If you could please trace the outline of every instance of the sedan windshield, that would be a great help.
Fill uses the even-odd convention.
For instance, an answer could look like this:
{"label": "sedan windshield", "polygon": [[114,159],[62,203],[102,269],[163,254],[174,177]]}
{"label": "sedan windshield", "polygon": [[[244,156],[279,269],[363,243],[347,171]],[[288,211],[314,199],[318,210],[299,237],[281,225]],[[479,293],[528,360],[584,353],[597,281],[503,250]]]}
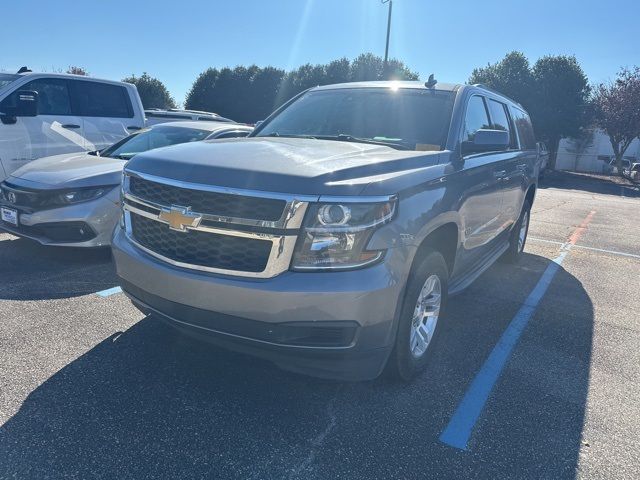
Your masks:
{"label": "sedan windshield", "polygon": [[100,152],[100,156],[103,156],[128,160],[136,154],[153,149],[178,144],[202,140],[208,137],[212,132],[207,130],[161,125],[131,135]]}
{"label": "sedan windshield", "polygon": [[432,150],[441,150],[444,146],[449,128],[453,104],[453,92],[411,88],[346,88],[342,89],[310,91],[299,98],[274,118],[264,125],[256,136],[272,136],[314,138],[318,139],[381,144],[401,149]]}

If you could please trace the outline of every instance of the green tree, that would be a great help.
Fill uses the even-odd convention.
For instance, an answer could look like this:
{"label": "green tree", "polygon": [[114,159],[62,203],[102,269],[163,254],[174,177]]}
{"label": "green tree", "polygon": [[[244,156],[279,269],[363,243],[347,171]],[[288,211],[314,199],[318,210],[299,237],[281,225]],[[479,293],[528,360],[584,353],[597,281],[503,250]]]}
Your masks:
{"label": "green tree", "polygon": [[507,54],[502,60],[497,63],[474,69],[469,79],[468,83],[473,84],[482,84],[503,94],[515,100],[528,110],[535,103],[533,86],[534,82],[533,74],[528,59],[520,52],[514,51]]}
{"label": "green tree", "polygon": [[134,75],[123,79],[123,81],[134,84],[137,89],[143,104],[144,108],[162,108],[160,109],[176,108],[176,104],[174,100],[163,83],[156,78],[150,76],[148,73],[144,72],[139,78]]}
{"label": "green tree", "polygon": [[85,68],[77,66],[69,66],[69,67],[65,73],[72,74],[85,76],[89,76],[89,74]]}
{"label": "green tree", "polygon": [[338,59],[326,64],[305,64],[289,72],[272,67],[258,67],[254,65],[248,67],[238,66],[233,69],[227,68],[218,69],[210,68],[200,74],[188,92],[185,104],[187,108],[211,111],[238,121],[250,123],[266,118],[272,111],[299,93],[314,86],[363,80],[380,80],[384,79],[415,80],[419,77],[398,60],[389,60],[386,70],[382,58],[369,54],[362,54],[352,62],[345,58]]}
{"label": "green tree", "polygon": [[388,59],[386,69],[382,58],[371,53],[366,53],[358,56],[351,64],[350,81],[357,81],[395,80],[418,80],[418,74],[409,70],[404,63],[396,59]]}
{"label": "green tree", "polygon": [[350,79],[351,66],[351,62],[347,58],[343,57],[343,58],[332,61],[326,65],[325,71],[326,79],[327,84],[335,84],[348,82]]}
{"label": "green tree", "polygon": [[185,102],[186,108],[210,111],[241,122],[251,123],[264,118],[273,111],[276,101],[276,97],[284,76],[284,71],[273,67],[267,67],[263,68],[253,65],[248,67],[238,66],[233,69],[227,68],[218,69],[210,68],[200,74],[189,91]]}
{"label": "green tree", "polygon": [[514,51],[497,63],[474,69],[468,83],[481,83],[511,98],[522,105],[530,113],[537,137],[547,143],[551,154],[550,167],[554,166],[559,142],[562,137],[580,138],[583,130],[589,122],[589,98],[590,90],[587,78],[574,56],[547,56],[540,58],[531,68],[528,60],[522,53]]}
{"label": "green tree", "polygon": [[582,130],[588,122],[590,88],[587,77],[574,56],[546,56],[539,59],[534,65],[532,70],[534,81],[534,103],[529,107],[538,137],[546,141],[551,154],[550,163],[554,167],[559,141],[564,137],[576,138],[580,136]]}
{"label": "green tree", "polygon": [[596,124],[608,134],[614,153],[619,175],[623,176],[622,160],[627,149],[635,138],[640,137],[640,68],[636,67],[632,69],[624,69],[620,71],[615,82],[608,84],[601,84],[597,87],[594,97],[594,113]]}

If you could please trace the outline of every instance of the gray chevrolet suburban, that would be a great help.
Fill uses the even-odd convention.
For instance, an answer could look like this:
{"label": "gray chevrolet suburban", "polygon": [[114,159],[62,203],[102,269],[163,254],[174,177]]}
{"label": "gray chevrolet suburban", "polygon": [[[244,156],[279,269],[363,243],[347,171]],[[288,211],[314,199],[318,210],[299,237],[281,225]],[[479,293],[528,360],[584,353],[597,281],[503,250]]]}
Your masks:
{"label": "gray chevrolet suburban", "polygon": [[447,300],[470,284],[498,258],[516,262],[524,247],[540,168],[536,142],[528,115],[520,105],[482,86],[411,82],[368,82],[326,86],[308,89],[278,109],[247,138],[197,142],[139,154],[125,167],[123,182],[123,216],[111,242],[122,289],[141,311],[164,320],[182,331],[230,349],[269,359],[284,369],[322,377],[352,380],[374,379],[385,369],[407,381],[427,365],[446,315]]}

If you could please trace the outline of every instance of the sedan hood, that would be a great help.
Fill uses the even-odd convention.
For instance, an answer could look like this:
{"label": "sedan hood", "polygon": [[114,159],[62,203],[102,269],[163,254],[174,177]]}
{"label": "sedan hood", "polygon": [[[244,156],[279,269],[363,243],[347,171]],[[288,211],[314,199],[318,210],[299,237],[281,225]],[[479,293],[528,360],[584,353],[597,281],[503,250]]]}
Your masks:
{"label": "sedan hood", "polygon": [[92,155],[84,152],[46,157],[30,162],[12,173],[7,181],[13,184],[28,187],[53,189],[98,186],[116,184],[120,182],[122,168],[126,162],[122,160]]}
{"label": "sedan hood", "polygon": [[[369,185],[376,182],[385,186],[385,181],[418,170],[426,169],[441,162],[443,152],[406,151],[384,146],[361,143],[297,138],[253,137],[249,138],[209,141],[184,144],[138,154],[129,163],[126,169],[180,181],[233,188],[299,194],[359,195]],[[375,194],[383,193],[384,187],[376,189]]]}

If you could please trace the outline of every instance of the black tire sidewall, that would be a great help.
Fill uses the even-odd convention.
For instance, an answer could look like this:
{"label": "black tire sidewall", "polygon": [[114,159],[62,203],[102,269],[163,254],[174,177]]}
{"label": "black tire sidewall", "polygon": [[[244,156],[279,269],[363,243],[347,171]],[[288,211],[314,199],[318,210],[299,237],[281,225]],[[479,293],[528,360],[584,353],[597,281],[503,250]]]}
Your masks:
{"label": "black tire sidewall", "polygon": [[[393,375],[405,381],[410,380],[427,365],[432,355],[434,345],[437,341],[442,329],[442,320],[446,311],[448,286],[448,269],[444,258],[438,251],[428,251],[413,271],[409,279],[399,321],[394,348],[390,361],[393,365]],[[434,334],[425,353],[418,360],[411,354],[409,342],[411,323],[418,296],[427,278],[435,273],[440,279],[442,296],[439,318]]]}
{"label": "black tire sidewall", "polygon": [[[509,240],[509,247],[503,256],[501,260],[508,263],[515,263],[519,261],[526,245],[531,218],[530,217],[531,206],[528,200],[525,200],[518,220],[513,227]],[[525,236],[525,239],[522,252],[518,248],[519,233],[525,214],[529,214],[529,219]]]}

